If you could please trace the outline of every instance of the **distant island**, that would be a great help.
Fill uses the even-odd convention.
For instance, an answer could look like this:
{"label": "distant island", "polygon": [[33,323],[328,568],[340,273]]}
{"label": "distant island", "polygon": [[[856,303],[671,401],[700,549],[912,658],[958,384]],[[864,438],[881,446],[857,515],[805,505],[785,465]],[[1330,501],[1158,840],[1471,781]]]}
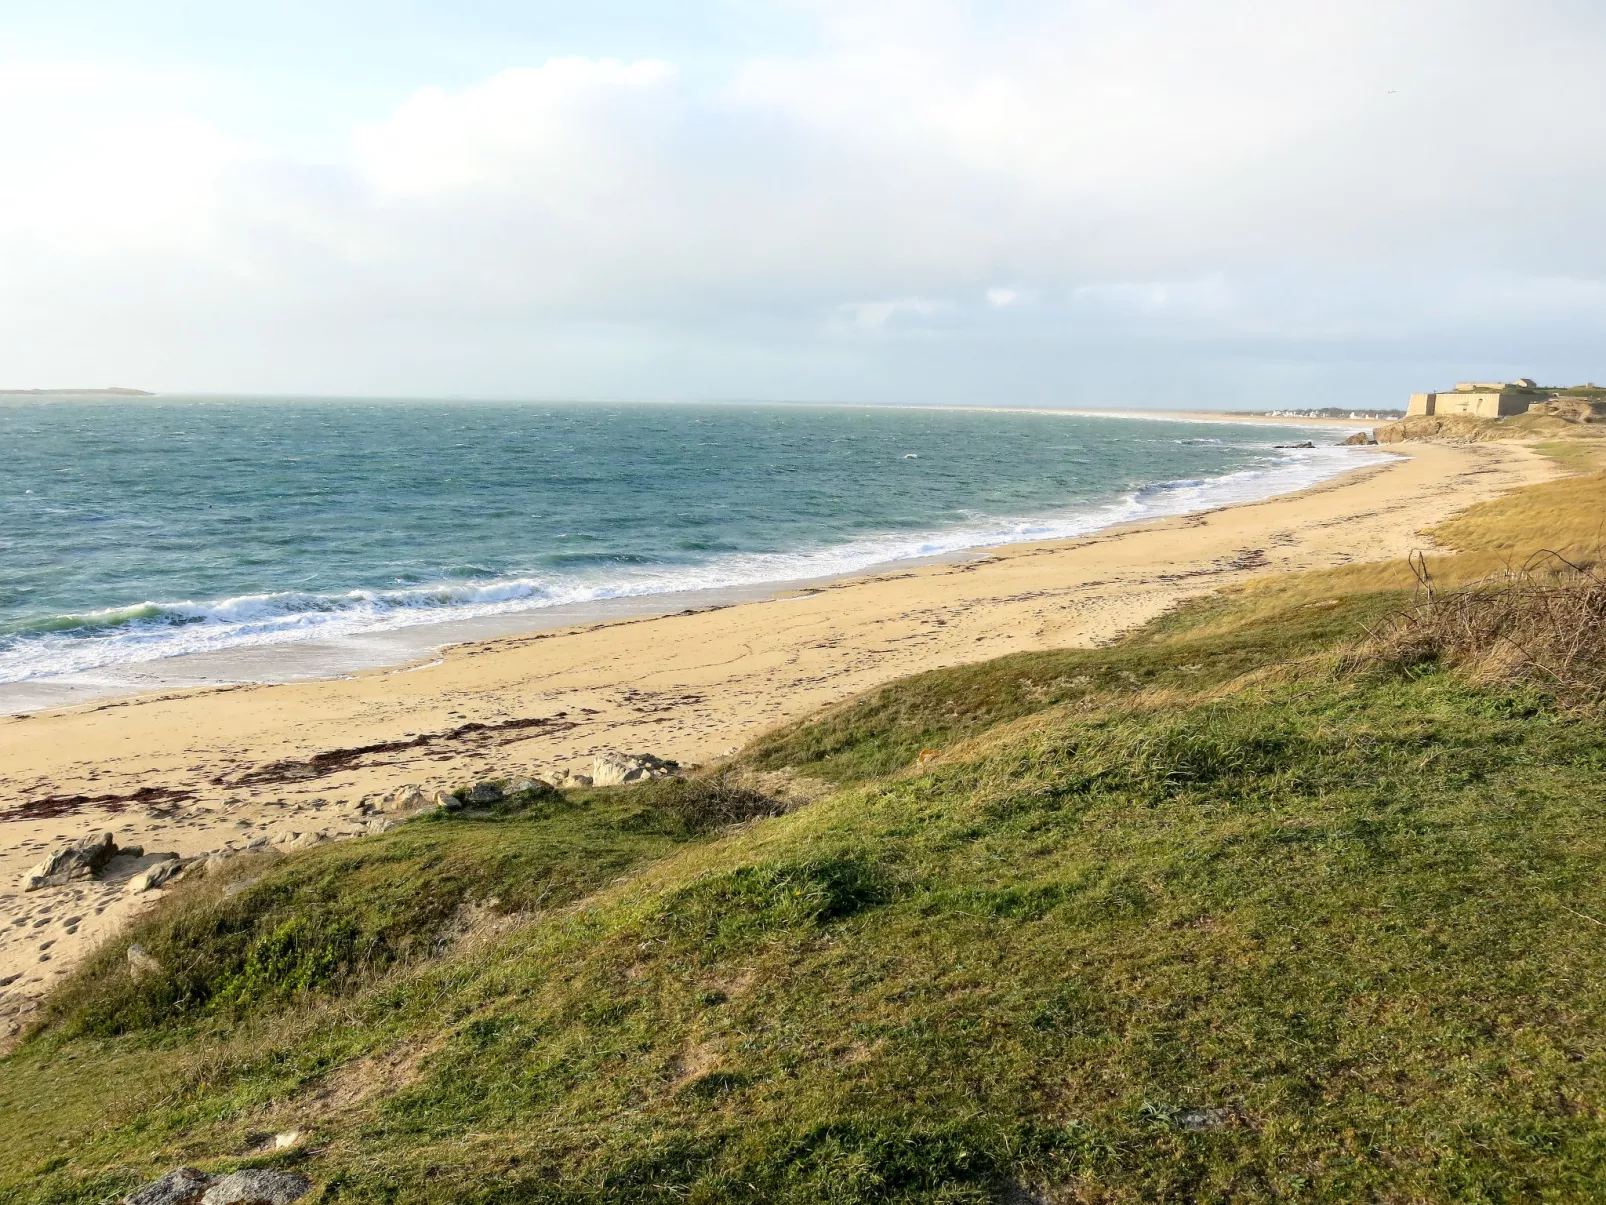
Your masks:
{"label": "distant island", "polygon": [[156,395],[147,391],[122,387],[100,388],[30,389],[0,389],[0,397],[151,397]]}

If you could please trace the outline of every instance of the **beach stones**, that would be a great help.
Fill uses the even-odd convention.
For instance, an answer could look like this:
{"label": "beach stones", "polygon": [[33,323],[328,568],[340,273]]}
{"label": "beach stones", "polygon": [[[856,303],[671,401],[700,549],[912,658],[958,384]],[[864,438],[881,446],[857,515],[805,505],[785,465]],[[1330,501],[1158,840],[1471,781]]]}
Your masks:
{"label": "beach stones", "polygon": [[111,833],[101,833],[80,840],[55,852],[32,870],[25,881],[24,890],[29,891],[81,881],[98,879],[106,864],[120,852]]}
{"label": "beach stones", "polygon": [[439,791],[434,798],[434,802],[439,809],[449,812],[455,812],[461,810],[464,802],[455,794],[445,791]]}
{"label": "beach stones", "polygon": [[311,1188],[311,1179],[298,1173],[263,1169],[251,1169],[233,1173],[220,1179],[207,1190],[201,1198],[201,1205],[289,1205],[306,1194]]}
{"label": "beach stones", "polygon": [[660,759],[651,754],[629,755],[609,751],[596,757],[593,764],[592,783],[596,786],[613,786],[673,776],[679,769],[678,763]]}
{"label": "beach stones", "polygon": [[468,789],[464,798],[465,803],[476,805],[485,805],[494,804],[501,801],[504,796],[502,788],[493,782],[486,781],[476,784]]}
{"label": "beach stones", "polygon": [[197,1205],[206,1191],[217,1181],[218,1177],[184,1166],[169,1172],[157,1180],[147,1184],[122,1197],[122,1205]]}

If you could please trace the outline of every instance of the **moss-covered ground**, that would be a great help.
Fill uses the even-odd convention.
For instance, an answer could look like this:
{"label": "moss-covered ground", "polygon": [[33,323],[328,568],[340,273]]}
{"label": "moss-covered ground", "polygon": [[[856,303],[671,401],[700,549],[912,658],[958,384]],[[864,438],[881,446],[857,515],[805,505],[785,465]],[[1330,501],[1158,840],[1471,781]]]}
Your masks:
{"label": "moss-covered ground", "polygon": [[[710,829],[681,786],[535,797],[498,815],[414,820],[392,832],[186,884],[63,989],[46,1025],[0,1066],[0,1199],[21,1202],[100,1202],[173,1166],[297,1165],[313,1177],[322,1200],[348,1202],[1593,1201],[1606,1183],[1606,739],[1598,708],[1436,665],[1344,654],[1409,596],[1391,589],[1337,593],[1287,582],[1201,601],[1107,648],[1034,654],[917,676],[753,744],[738,768],[792,770],[834,783],[834,793],[791,813]],[[1502,556],[1543,525],[1543,500],[1519,497],[1462,521],[1461,555]],[[136,979],[125,970],[127,941],[137,940],[165,969]],[[294,1128],[309,1136],[292,1150],[266,1152],[263,1137]],[[1556,530],[1588,536],[1588,517],[1562,517]],[[1603,487],[1574,478],[1576,498]]]}

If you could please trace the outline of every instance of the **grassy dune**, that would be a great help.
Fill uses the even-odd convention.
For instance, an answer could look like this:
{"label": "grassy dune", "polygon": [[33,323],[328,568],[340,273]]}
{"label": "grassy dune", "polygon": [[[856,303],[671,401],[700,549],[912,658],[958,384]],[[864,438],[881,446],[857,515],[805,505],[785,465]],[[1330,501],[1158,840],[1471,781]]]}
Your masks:
{"label": "grassy dune", "polygon": [[[1463,654],[1419,625],[1408,644],[1386,640],[1413,580],[1396,566],[1363,581],[1316,574],[1200,601],[1107,648],[1026,655],[919,675],[757,741],[738,758],[736,776],[785,769],[832,783],[824,798],[784,815],[725,781],[528,797],[497,813],[413,821],[388,833],[187,883],[61,991],[45,1026],[0,1065],[0,1199],[95,1203],[173,1166],[297,1165],[338,1202],[1589,1201],[1606,1177],[1606,740],[1595,696],[1463,667]],[[1444,529],[1443,578],[1469,577],[1557,544],[1588,560],[1606,486],[1595,474],[1477,507]],[[125,971],[127,941],[138,941],[165,969],[136,979]],[[269,1154],[263,1136],[295,1128],[311,1138]]]}

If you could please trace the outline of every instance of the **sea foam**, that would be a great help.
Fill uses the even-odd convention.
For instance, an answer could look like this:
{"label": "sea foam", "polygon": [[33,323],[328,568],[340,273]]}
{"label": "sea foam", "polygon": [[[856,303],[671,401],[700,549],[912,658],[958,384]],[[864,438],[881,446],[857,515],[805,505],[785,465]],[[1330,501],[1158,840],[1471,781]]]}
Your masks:
{"label": "sea foam", "polygon": [[1275,463],[1222,474],[1138,484],[1108,502],[1022,516],[990,518],[971,510],[962,525],[916,532],[897,532],[791,551],[717,554],[696,565],[631,565],[623,558],[600,557],[590,569],[477,580],[473,578],[336,592],[278,591],[209,600],[154,601],[45,619],[20,626],[0,640],[0,683],[38,679],[226,649],[341,638],[414,626],[622,598],[837,577],[881,565],[1009,544],[1077,538],[1117,525],[1206,510],[1303,489],[1358,466],[1364,453],[1346,446],[1282,450]]}

